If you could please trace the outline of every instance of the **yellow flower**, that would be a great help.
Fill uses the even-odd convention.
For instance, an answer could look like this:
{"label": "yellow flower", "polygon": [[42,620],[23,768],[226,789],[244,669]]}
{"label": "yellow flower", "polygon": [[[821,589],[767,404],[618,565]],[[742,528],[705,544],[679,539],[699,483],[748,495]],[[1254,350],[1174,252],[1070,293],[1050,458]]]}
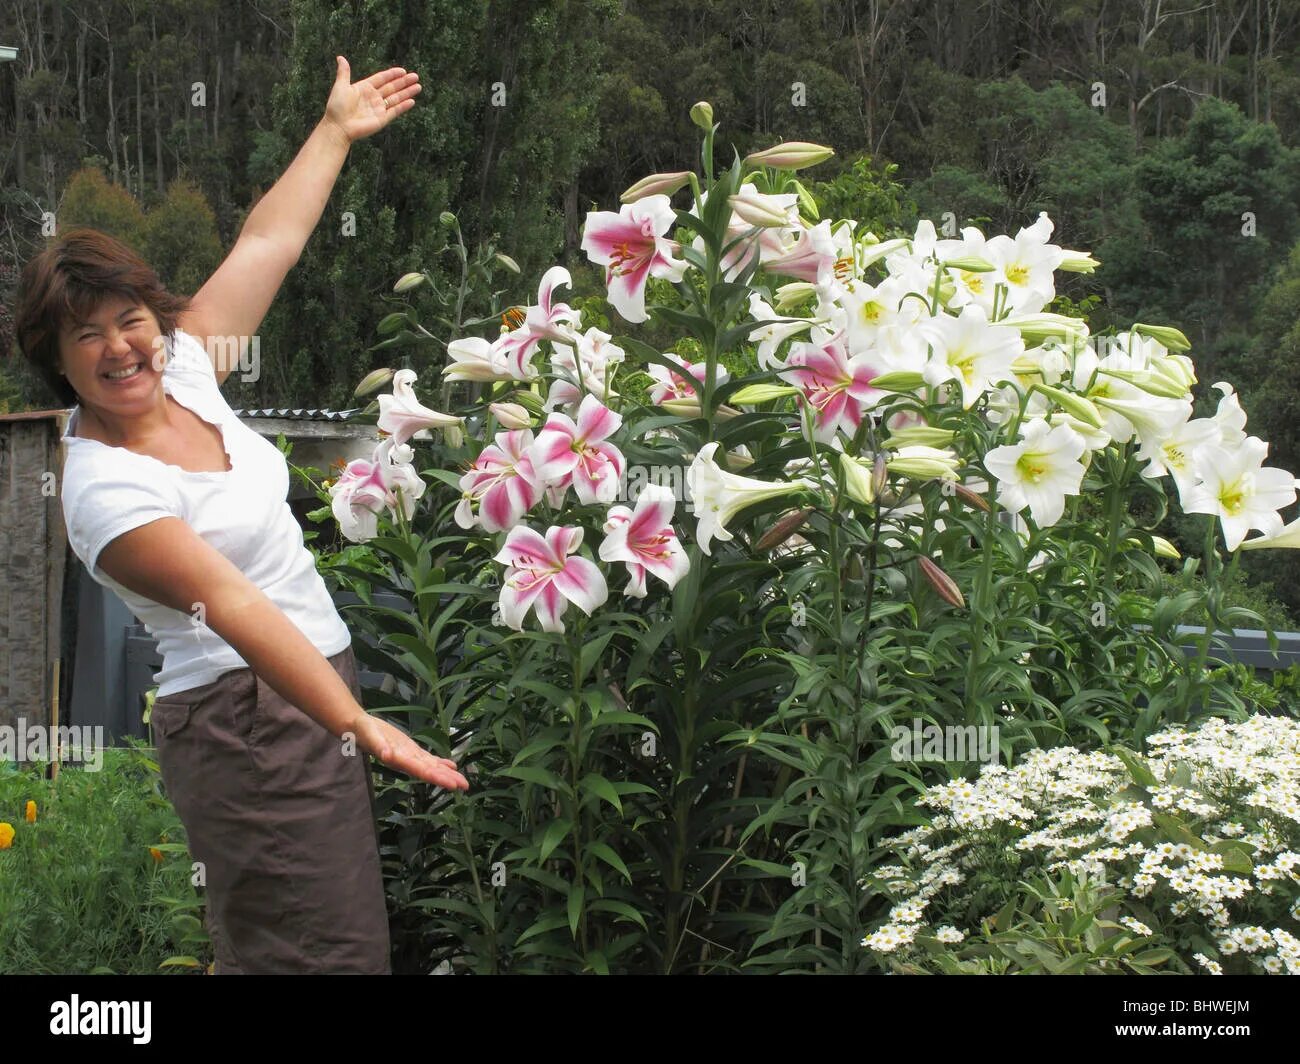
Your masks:
{"label": "yellow flower", "polygon": [[150,852],[156,863],[161,863],[164,858],[163,852],[156,847],[150,847]]}
{"label": "yellow flower", "polygon": [[37,812],[37,806],[35,800],[27,800],[25,808],[25,819],[29,824],[36,822]]}
{"label": "yellow flower", "polygon": [[0,822],[0,849],[5,849],[10,848],[15,835],[15,831],[11,824],[4,822]]}

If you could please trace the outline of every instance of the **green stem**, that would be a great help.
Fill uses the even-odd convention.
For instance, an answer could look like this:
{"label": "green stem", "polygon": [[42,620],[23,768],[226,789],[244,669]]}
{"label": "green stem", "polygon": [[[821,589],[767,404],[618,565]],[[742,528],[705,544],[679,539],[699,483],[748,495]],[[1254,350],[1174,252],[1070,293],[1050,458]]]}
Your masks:
{"label": "green stem", "polygon": [[[584,898],[586,886],[582,833],[582,812],[579,789],[581,767],[582,717],[582,684],[581,665],[583,624],[580,619],[574,626],[570,639],[570,651],[571,655],[573,712],[570,745],[570,771],[575,877],[573,886],[584,890]],[[588,949],[587,907],[584,903],[580,913],[578,925],[579,941],[585,960]]]}

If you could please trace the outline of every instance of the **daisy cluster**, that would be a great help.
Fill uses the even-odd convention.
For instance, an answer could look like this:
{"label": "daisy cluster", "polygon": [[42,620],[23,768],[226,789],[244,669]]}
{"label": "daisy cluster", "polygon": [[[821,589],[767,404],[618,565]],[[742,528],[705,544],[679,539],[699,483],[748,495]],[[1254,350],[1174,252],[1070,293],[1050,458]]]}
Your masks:
{"label": "daisy cluster", "polygon": [[975,780],[959,779],[927,789],[917,804],[934,811],[929,823],[885,841],[886,848],[902,858],[863,881],[904,900],[893,908],[885,924],[862,943],[885,954],[909,945],[924,929],[925,909],[944,910],[961,900],[959,888],[937,901],[941,889],[962,887],[976,870],[1019,858],[1019,865],[1114,884],[1139,912],[1167,918],[1156,928],[1129,913],[1118,920],[1131,934],[1147,937],[1162,932],[1174,943],[1195,942],[1204,946],[1186,957],[1208,972],[1222,971],[1222,958],[1242,955],[1250,971],[1298,973],[1300,964],[1300,721],[1259,715],[1236,723],[1214,718],[1195,729],[1172,728],[1150,737],[1145,770],[1131,757],[1066,748],[1032,751],[1014,766],[987,765]]}

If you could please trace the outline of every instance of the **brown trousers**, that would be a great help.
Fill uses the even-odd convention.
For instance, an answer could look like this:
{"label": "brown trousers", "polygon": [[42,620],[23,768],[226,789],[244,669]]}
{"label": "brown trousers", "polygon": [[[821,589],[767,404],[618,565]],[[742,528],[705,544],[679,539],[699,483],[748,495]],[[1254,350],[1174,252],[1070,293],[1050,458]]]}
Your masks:
{"label": "brown trousers", "polygon": [[[206,882],[207,927],[215,950],[214,974],[354,973],[391,975],[389,933],[367,754],[345,752],[344,743],[280,696],[247,667],[224,673],[211,683],[154,701],[152,724],[164,787],[185,827],[192,857],[203,865]],[[328,659],[359,699],[360,690],[351,647]]]}

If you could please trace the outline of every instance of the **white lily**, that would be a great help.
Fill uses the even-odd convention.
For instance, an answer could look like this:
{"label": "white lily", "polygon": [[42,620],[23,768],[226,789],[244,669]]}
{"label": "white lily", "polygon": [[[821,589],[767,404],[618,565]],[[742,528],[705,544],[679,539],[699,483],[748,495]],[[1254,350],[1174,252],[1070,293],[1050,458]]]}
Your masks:
{"label": "white lily", "polygon": [[1180,499],[1185,512],[1210,514],[1220,519],[1227,549],[1235,551],[1250,529],[1258,529],[1266,536],[1275,536],[1283,530],[1283,522],[1278,511],[1296,501],[1296,477],[1282,468],[1262,467],[1269,445],[1258,437],[1248,436],[1232,451],[1216,445],[1205,445],[1196,452],[1196,471],[1202,480]]}
{"label": "white lily", "polygon": [[984,465],[998,481],[998,503],[1016,513],[1028,506],[1035,522],[1041,527],[1053,526],[1063,514],[1066,495],[1078,495],[1085,470],[1079,460],[1085,449],[1084,439],[1067,424],[1059,424],[1052,428],[1044,419],[1035,419],[1023,425],[1021,442],[991,449],[984,457]]}
{"label": "white lily", "polygon": [[802,478],[791,482],[768,482],[724,472],[713,459],[719,444],[713,441],[699,451],[687,472],[687,484],[697,521],[696,540],[705,555],[711,554],[710,546],[711,540],[730,541],[735,537],[724,528],[740,511],[769,499],[816,487],[813,482]]}
{"label": "white lily", "polygon": [[932,346],[932,354],[923,371],[927,382],[933,386],[952,380],[958,381],[962,391],[964,409],[968,409],[992,387],[1005,381],[1011,376],[1011,364],[1025,348],[1018,331],[989,323],[983,308],[970,303],[955,317],[942,313],[921,323],[917,330]]}

